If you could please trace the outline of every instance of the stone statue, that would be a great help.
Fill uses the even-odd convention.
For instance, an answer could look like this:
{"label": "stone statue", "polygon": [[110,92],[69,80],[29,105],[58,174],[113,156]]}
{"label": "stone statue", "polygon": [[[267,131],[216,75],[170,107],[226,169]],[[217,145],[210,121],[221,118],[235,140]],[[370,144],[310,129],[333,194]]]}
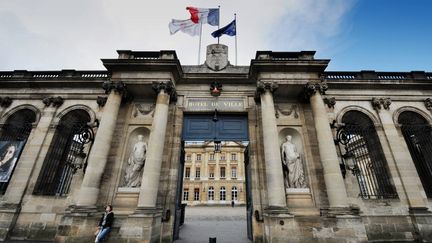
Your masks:
{"label": "stone statue", "polygon": [[141,184],[141,179],[144,165],[146,157],[147,148],[147,144],[144,140],[144,136],[143,135],[139,135],[137,136],[138,140],[133,147],[133,148],[128,159],[128,166],[126,170],[125,179],[125,183],[123,184],[127,187],[139,187]]}
{"label": "stone statue", "polygon": [[281,151],[282,158],[283,168],[285,180],[285,186],[288,188],[305,188],[306,186],[305,178],[304,174],[303,165],[300,155],[297,151],[296,145],[291,142],[293,136],[287,135],[286,138],[286,142],[283,143],[281,147],[282,153]]}

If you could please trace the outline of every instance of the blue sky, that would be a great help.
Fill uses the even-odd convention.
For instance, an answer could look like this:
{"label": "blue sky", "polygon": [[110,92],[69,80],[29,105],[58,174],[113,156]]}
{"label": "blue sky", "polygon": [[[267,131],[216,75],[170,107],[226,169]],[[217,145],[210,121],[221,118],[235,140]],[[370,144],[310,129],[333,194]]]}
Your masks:
{"label": "blue sky", "polygon": [[365,0],[356,2],[351,10],[347,13],[339,35],[332,40],[335,49],[325,50],[317,54],[321,57],[331,57],[332,61],[328,69],[335,70],[375,70],[398,71],[423,70],[432,71],[432,1],[426,0],[414,0],[410,1],[396,0]]}
{"label": "blue sky", "polygon": [[[0,70],[26,69],[31,70],[92,69],[104,69],[99,58],[116,58],[116,50],[176,50],[182,64],[197,64],[198,37],[192,37],[183,33],[169,34],[168,24],[171,19],[188,19],[188,15],[185,6],[210,7],[221,6],[221,27],[233,20],[233,14],[237,12],[238,44],[238,55],[239,65],[249,65],[257,50],[292,51],[317,50],[316,58],[332,59],[328,70],[352,71],[363,70],[394,71],[404,71],[419,70],[432,71],[432,0],[230,0],[124,0],[40,0],[36,1],[20,0],[0,0],[0,7]],[[207,25],[203,27],[202,49],[200,58],[202,63],[205,57],[205,46],[217,41],[209,35],[215,28]],[[229,59],[234,64],[234,37],[223,36],[220,42],[229,46]]]}

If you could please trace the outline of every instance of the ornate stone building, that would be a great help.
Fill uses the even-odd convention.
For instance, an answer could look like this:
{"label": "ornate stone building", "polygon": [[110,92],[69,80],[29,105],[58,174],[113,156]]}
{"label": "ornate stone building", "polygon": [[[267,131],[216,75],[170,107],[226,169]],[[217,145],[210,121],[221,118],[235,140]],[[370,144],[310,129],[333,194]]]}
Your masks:
{"label": "ornate stone building", "polygon": [[253,242],[301,242],[432,241],[432,161],[431,133],[432,115],[432,73],[418,71],[406,72],[325,72],[329,59],[315,59],[312,51],[290,52],[258,51],[249,66],[232,66],[225,59],[227,53],[211,52],[215,46],[209,46],[206,63],[195,66],[181,65],[174,51],[118,51],[118,58],[102,59],[106,71],[28,71],[20,70],[0,72],[0,239],[55,240],[59,242],[91,242],[96,225],[105,204],[113,204],[117,217],[110,238],[110,242],[170,242],[178,237],[181,216],[182,186],[185,166],[183,141],[250,141],[244,151],[245,190],[248,236]]}
{"label": "ornate stone building", "polygon": [[182,203],[189,205],[221,205],[225,204],[230,205],[233,200],[236,205],[241,205],[245,204],[245,185],[244,162],[244,153],[246,145],[240,142],[228,141],[221,142],[219,150],[215,152],[215,143],[206,141],[208,142],[190,142],[185,145],[185,165],[183,181],[183,186]]}

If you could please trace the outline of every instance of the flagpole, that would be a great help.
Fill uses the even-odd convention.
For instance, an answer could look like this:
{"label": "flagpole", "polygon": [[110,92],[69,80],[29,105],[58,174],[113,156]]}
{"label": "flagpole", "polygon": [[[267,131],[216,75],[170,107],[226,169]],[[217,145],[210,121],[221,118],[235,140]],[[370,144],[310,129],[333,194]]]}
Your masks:
{"label": "flagpole", "polygon": [[[219,11],[219,16],[218,27],[218,31],[220,28],[220,5],[218,5]],[[219,43],[220,35],[218,38],[218,45]]]}
{"label": "flagpole", "polygon": [[200,65],[200,57],[201,47],[201,43],[202,37],[201,39],[202,35],[202,22],[200,19],[200,29],[199,42],[198,57],[198,65]]}
{"label": "flagpole", "polygon": [[236,13],[234,14],[235,28],[235,63],[237,67],[237,34],[238,36],[237,29],[237,24],[236,17]]}

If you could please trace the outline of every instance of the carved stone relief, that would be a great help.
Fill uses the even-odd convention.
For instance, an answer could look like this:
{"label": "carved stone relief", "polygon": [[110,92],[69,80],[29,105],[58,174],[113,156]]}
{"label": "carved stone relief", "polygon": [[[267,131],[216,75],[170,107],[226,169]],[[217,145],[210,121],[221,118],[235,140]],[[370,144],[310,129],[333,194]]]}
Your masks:
{"label": "carved stone relief", "polygon": [[155,108],[155,104],[151,104],[135,103],[133,107],[132,118],[135,118],[143,116],[152,116],[153,118]]}

